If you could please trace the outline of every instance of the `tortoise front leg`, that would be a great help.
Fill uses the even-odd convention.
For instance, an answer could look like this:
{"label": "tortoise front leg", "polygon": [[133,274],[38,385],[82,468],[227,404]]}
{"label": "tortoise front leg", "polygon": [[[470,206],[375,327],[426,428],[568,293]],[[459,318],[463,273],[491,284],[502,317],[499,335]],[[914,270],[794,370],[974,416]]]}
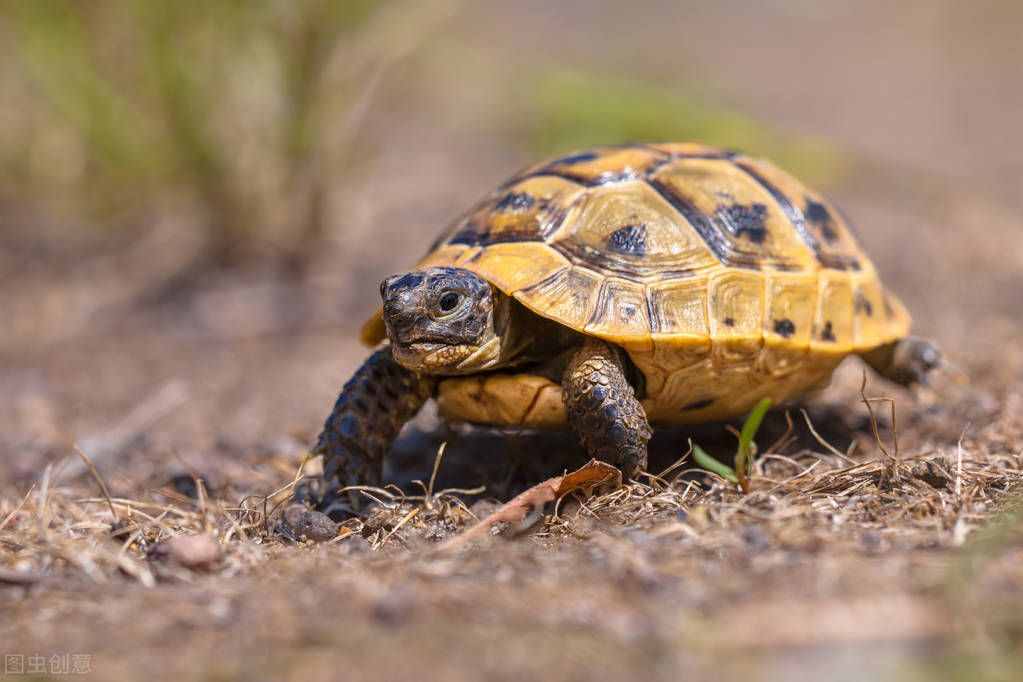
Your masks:
{"label": "tortoise front leg", "polygon": [[[324,489],[318,497],[321,510],[330,511],[339,504],[336,492],[342,487],[354,485],[378,485],[381,481],[383,459],[404,424],[413,418],[433,392],[434,381],[405,369],[394,360],[388,347],[373,353],[343,387],[332,412],[327,419],[313,452],[324,456]],[[355,507],[357,495],[350,497]]]}
{"label": "tortoise front leg", "polygon": [[596,339],[587,339],[583,346],[572,357],[562,379],[563,394],[570,424],[579,437],[590,456],[621,467],[627,476],[633,477],[647,466],[647,444],[653,433],[644,410],[626,376],[619,351]]}

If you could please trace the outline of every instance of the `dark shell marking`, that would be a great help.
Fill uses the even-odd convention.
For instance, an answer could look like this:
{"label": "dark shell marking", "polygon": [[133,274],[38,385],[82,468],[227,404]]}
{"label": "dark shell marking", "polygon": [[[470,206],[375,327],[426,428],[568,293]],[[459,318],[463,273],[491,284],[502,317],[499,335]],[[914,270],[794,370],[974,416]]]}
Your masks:
{"label": "dark shell marking", "polygon": [[854,301],[854,311],[857,313],[861,313],[865,314],[869,317],[873,317],[873,306],[869,299],[861,292],[857,292]]}
{"label": "dark shell marking", "polygon": [[767,207],[763,204],[755,203],[748,206],[737,204],[720,207],[717,211],[717,216],[729,231],[736,237],[746,237],[758,244],[763,243],[767,235],[765,220],[767,216]]}
{"label": "dark shell marking", "polygon": [[504,230],[497,232],[480,228],[476,223],[469,223],[448,240],[448,244],[454,244],[487,246],[498,243],[537,241],[537,231],[528,229],[520,230]]}
{"label": "dark shell marking", "polygon": [[832,217],[826,206],[807,197],[804,215],[807,221],[816,225],[825,239],[831,242],[837,241],[838,236],[834,226]]}
{"label": "dark shell marking", "polygon": [[548,165],[547,167],[561,165],[574,165],[580,163],[596,160],[601,155],[594,151],[585,151],[561,157],[552,161]]}
{"label": "dark shell marking", "polygon": [[704,409],[712,405],[716,401],[712,398],[707,399],[703,399],[692,402],[686,405],[681,408],[682,411],[694,411]]}
{"label": "dark shell marking", "polygon": [[775,320],[774,323],[774,332],[783,337],[788,338],[794,335],[796,331],[796,325],[790,320],[786,318],[785,319]]}
{"label": "dark shell marking", "polygon": [[833,325],[831,321],[827,321],[821,333],[821,339],[828,342],[836,342],[837,340],[833,330]]}
{"label": "dark shell marking", "polygon": [[638,225],[629,225],[622,227],[610,234],[607,240],[607,244],[610,249],[617,252],[630,255],[640,256],[646,253],[646,226],[642,224]]}

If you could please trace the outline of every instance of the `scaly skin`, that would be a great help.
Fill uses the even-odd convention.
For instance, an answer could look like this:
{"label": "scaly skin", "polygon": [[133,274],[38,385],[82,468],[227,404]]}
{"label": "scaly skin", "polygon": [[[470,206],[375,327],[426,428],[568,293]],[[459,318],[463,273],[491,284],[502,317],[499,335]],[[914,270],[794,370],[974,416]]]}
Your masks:
{"label": "scaly skin", "polygon": [[435,381],[419,375],[404,368],[393,359],[389,348],[385,347],[373,353],[343,387],[332,412],[326,421],[313,452],[324,456],[324,494],[319,502],[322,508],[328,508],[336,499],[336,492],[339,488],[352,485],[378,485],[381,481],[383,459],[404,424],[416,414],[434,391]]}
{"label": "scaly skin", "polygon": [[633,477],[647,466],[647,444],[653,433],[644,410],[627,378],[618,352],[606,343],[595,339],[588,339],[572,357],[563,376],[562,384],[569,422],[590,455],[596,459],[620,466],[628,476]]}

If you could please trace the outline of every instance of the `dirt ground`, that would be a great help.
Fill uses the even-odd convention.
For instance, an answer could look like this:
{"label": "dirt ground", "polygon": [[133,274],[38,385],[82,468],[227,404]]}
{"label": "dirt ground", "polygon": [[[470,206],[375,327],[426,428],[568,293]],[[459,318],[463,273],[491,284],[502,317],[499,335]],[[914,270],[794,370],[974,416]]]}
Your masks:
{"label": "dirt ground", "polygon": [[[366,135],[377,141],[375,157],[354,174],[332,241],[299,282],[258,266],[204,275],[186,295],[149,295],[160,280],[195,254],[194,227],[177,218],[158,219],[136,238],[82,236],[14,206],[3,207],[0,258],[0,606],[0,654],[24,657],[82,655],[97,679],[678,679],[815,680],[1014,679],[1023,662],[1023,529],[1017,499],[1023,477],[1023,290],[1023,169],[1016,130],[1023,92],[1017,87],[1022,13],[1011,2],[765,3],[758,10],[736,3],[625,2],[479,3],[459,14],[434,47],[438,54],[479,55],[423,69],[421,108],[412,111],[385,96]],[[378,280],[414,262],[447,220],[529,159],[527,152],[487,126],[498,90],[511,90],[528,60],[652,79],[670,89],[706,81],[723,101],[779,128],[828,139],[857,158],[854,170],[828,191],[852,221],[886,281],[914,313],[917,333],[939,340],[953,367],[932,389],[913,394],[870,377],[866,394],[895,398],[898,419],[877,403],[880,444],[860,395],[862,365],[849,360],[828,390],[798,405],[768,415],[751,495],[683,465],[664,476],[552,505],[534,525],[450,552],[437,546],[525,487],[584,461],[567,437],[443,428],[428,411],[404,434],[388,467],[405,492],[375,493],[380,506],[326,543],[292,542],[277,533],[279,491],[293,481],[343,381],[365,356],[354,331],[374,306]],[[686,452],[689,437],[722,456],[735,446],[722,424],[657,435],[650,471],[665,471]],[[213,534],[218,556],[191,568],[163,558],[166,538],[185,532]],[[114,503],[112,511],[72,448],[76,441],[93,459]],[[449,443],[430,496],[410,481],[428,481],[439,444]],[[458,82],[479,83],[451,101]],[[476,495],[440,491],[482,488]]]}

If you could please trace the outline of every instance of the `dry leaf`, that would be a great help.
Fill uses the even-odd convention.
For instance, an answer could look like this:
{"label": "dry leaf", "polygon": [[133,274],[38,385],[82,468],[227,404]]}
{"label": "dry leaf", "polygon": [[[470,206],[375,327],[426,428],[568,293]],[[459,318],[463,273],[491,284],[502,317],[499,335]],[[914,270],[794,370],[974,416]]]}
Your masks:
{"label": "dry leaf", "polygon": [[607,463],[594,459],[574,472],[549,479],[527,490],[506,503],[484,519],[460,534],[447,540],[438,547],[438,551],[446,551],[460,546],[471,540],[484,536],[499,522],[520,523],[532,512],[557,499],[573,491],[581,489],[588,494],[598,486],[612,481],[615,487],[621,486],[622,478],[621,471]]}

